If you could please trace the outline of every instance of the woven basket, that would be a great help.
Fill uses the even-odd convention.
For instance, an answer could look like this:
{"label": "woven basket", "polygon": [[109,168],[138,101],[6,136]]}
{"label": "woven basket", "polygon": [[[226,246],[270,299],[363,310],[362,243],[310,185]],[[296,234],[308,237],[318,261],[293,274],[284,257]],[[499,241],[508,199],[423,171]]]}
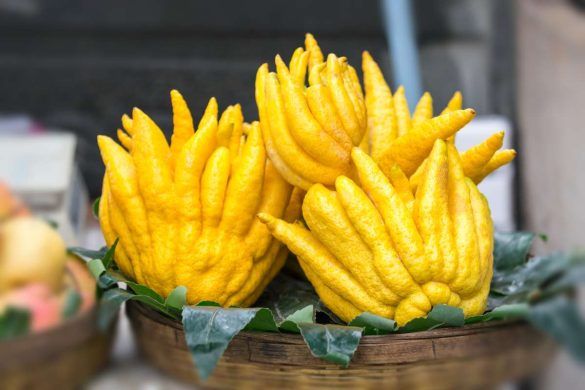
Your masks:
{"label": "woven basket", "polygon": [[389,388],[486,388],[507,381],[524,378],[540,370],[551,357],[555,349],[553,342],[524,322],[498,322],[414,333],[363,337],[351,363],[346,369],[313,357],[300,335],[257,332],[243,332],[234,338],[211,377],[205,383],[200,383],[184,340],[182,325],[165,317],[139,303],[132,302],[126,307],[140,350],[153,365],[171,376],[208,388],[258,388],[262,386],[269,388]]}
{"label": "woven basket", "polygon": [[106,332],[101,332],[97,329],[96,320],[96,309],[79,315],[50,330],[6,341],[0,343],[0,389],[71,389],[78,388],[107,364],[113,338],[113,328]]}

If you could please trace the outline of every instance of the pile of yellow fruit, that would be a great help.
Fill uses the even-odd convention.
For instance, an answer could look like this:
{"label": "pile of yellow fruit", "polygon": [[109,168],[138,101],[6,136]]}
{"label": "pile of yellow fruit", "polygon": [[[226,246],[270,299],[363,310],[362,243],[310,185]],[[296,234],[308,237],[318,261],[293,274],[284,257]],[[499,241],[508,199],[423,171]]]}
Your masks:
{"label": "pile of yellow fruit", "polygon": [[454,145],[454,135],[475,117],[474,109],[462,109],[462,94],[456,93],[440,115],[434,116],[431,94],[424,93],[411,116],[402,87],[392,94],[377,64],[366,51],[363,56],[364,89],[354,68],[343,58],[330,53],[326,59],[313,36],[307,34],[304,48],[296,49],[288,65],[276,55],[276,72],[270,72],[267,63],[258,68],[255,90],[259,121],[245,123],[239,105],[229,106],[219,115],[217,103],[212,97],[197,127],[181,94],[171,91],[174,127],[170,145],[157,125],[139,109],[122,118],[123,128],[118,130],[120,145],[104,135],[97,139],[106,168],[99,217],[108,246],[119,238],[115,261],[125,275],[166,296],[179,284],[188,287],[188,303],[210,300],[225,306],[251,306],[280,269],[288,253],[282,242],[298,257],[301,267],[323,302],[345,322],[366,311],[396,320],[399,325],[427,314],[436,303],[461,307],[467,317],[484,312],[492,274],[493,229],[488,203],[475,185],[516,156],[514,150],[501,150],[504,133],[499,132],[461,154]]}

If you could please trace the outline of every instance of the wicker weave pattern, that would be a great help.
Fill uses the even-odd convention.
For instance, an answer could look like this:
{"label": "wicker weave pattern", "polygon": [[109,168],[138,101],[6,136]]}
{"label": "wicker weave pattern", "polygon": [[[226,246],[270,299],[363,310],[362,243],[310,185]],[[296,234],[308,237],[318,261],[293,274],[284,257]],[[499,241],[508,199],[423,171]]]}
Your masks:
{"label": "wicker weave pattern", "polygon": [[128,306],[128,313],[140,348],[149,361],[164,372],[179,379],[208,388],[295,388],[385,388],[487,388],[507,381],[525,377],[536,372],[549,361],[555,348],[553,342],[524,322],[482,324],[453,329],[444,329],[408,334],[364,337],[349,368],[345,369],[312,356],[299,335],[252,332],[243,332],[233,340],[213,374],[204,384],[199,383],[185,343],[181,324],[165,318],[139,304],[131,302]]}

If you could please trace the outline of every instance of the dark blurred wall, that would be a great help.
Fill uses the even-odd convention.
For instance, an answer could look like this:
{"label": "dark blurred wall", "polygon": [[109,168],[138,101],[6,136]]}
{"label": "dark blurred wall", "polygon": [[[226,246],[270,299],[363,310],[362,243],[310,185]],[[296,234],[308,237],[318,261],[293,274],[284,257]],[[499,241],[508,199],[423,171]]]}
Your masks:
{"label": "dark blurred wall", "polygon": [[[80,135],[79,160],[92,196],[99,194],[102,166],[95,143],[96,134],[114,134],[122,114],[137,106],[144,110],[166,130],[170,130],[171,116],[168,92],[173,88],[179,89],[190,104],[195,117],[199,116],[209,97],[217,96],[221,107],[238,102],[242,103],[247,120],[256,119],[253,91],[255,71],[262,62],[271,61],[276,52],[288,57],[296,47],[302,45],[305,31],[314,32],[325,51],[345,55],[359,68],[361,51],[368,48],[390,75],[390,68],[378,2],[374,0],[300,0],[293,2],[262,0],[249,1],[127,0],[0,0],[0,113],[19,112],[30,114],[48,125],[73,130]],[[501,88],[496,88],[503,72],[491,66],[506,66],[505,58],[490,61],[498,33],[506,32],[505,16],[510,7],[508,1],[460,0],[417,0],[415,3],[425,87],[435,94],[437,103],[443,104],[455,88],[462,88],[468,101],[484,113],[501,112]]]}

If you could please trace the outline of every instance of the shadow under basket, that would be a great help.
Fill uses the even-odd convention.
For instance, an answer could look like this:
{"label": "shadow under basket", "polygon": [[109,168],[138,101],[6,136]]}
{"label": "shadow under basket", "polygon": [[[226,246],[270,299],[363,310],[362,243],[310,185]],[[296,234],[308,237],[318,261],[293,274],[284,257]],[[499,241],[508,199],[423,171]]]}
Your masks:
{"label": "shadow under basket", "polygon": [[108,362],[114,334],[113,326],[106,332],[99,331],[97,327],[97,308],[76,316],[55,327],[42,332],[0,342],[0,389],[71,389],[78,388],[104,367]]}
{"label": "shadow under basket", "polygon": [[415,333],[363,337],[349,367],[344,368],[313,357],[300,335],[279,333],[243,332],[236,336],[224,354],[215,370],[207,381],[200,383],[186,344],[182,325],[137,302],[128,302],[127,311],[139,348],[152,365],[169,375],[184,381],[211,388],[243,388],[261,386],[285,388],[329,387],[334,388],[434,388],[485,388],[509,381],[523,379],[538,372],[553,356],[555,345],[550,339],[524,322],[497,322],[471,325],[460,328],[447,328]]}

